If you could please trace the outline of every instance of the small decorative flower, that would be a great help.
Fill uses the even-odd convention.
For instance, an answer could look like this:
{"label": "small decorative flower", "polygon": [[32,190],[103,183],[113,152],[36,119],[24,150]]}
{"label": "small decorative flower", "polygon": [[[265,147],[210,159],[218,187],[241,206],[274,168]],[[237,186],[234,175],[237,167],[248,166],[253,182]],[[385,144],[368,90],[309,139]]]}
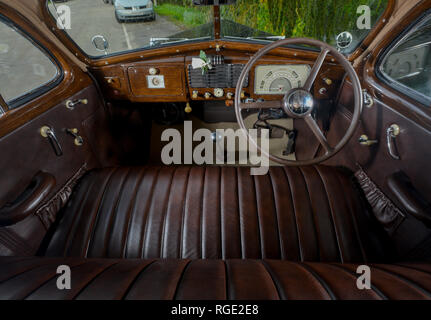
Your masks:
{"label": "small decorative flower", "polygon": [[209,70],[213,68],[211,63],[208,58],[205,52],[201,50],[200,53],[200,57],[198,58],[193,58],[192,61],[192,65],[193,69],[198,69],[199,67],[202,71],[202,75],[205,75],[208,71]]}

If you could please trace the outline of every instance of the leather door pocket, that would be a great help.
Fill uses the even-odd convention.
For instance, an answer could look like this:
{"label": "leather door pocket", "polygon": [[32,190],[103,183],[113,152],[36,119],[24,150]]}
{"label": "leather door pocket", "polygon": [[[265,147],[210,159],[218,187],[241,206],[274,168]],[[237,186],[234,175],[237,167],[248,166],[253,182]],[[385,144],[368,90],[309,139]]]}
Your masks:
{"label": "leather door pocket", "polygon": [[409,177],[405,173],[400,171],[392,175],[387,179],[386,183],[389,189],[393,194],[399,201],[405,210],[405,211],[419,220],[429,227],[431,227],[431,205],[417,189],[413,185]]}
{"label": "leather door pocket", "polygon": [[366,198],[371,207],[374,214],[377,220],[382,224],[384,228],[390,235],[394,233],[398,228],[405,218],[405,214],[400,211],[394,204],[377,186],[368,176],[361,168],[354,174],[360,186],[363,191]]}
{"label": "leather door pocket", "polygon": [[14,201],[3,206],[0,210],[0,227],[10,226],[24,219],[36,211],[36,209],[40,206],[56,185],[56,180],[51,174],[43,172],[38,172],[33,178],[27,187]]}

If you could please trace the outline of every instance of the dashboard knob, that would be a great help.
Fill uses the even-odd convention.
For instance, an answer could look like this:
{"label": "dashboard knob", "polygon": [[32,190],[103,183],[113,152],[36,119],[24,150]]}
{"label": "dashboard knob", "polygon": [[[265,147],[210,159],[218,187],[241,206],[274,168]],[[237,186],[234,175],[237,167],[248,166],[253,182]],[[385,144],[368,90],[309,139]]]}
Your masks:
{"label": "dashboard knob", "polygon": [[190,103],[187,103],[185,108],[185,112],[189,114],[190,113],[192,112],[192,107],[191,109]]}
{"label": "dashboard knob", "polygon": [[319,93],[322,95],[325,95],[327,93],[327,89],[324,87],[323,87],[319,89]]}
{"label": "dashboard knob", "polygon": [[234,95],[232,92],[228,92],[226,95],[227,99],[233,99]]}
{"label": "dashboard knob", "polygon": [[158,69],[153,67],[149,69],[149,74],[152,75],[157,75],[159,71],[158,70]]}
{"label": "dashboard knob", "polygon": [[325,78],[323,79],[326,84],[328,85],[332,85],[333,81],[329,78]]}
{"label": "dashboard knob", "polygon": [[224,94],[224,90],[220,88],[215,88],[214,91],[214,96],[217,98],[222,98]]}
{"label": "dashboard knob", "polygon": [[192,97],[193,99],[197,99],[199,96],[199,92],[197,91],[193,91],[192,93]]}
{"label": "dashboard knob", "polygon": [[205,99],[210,99],[211,97],[211,93],[207,92],[204,94]]}

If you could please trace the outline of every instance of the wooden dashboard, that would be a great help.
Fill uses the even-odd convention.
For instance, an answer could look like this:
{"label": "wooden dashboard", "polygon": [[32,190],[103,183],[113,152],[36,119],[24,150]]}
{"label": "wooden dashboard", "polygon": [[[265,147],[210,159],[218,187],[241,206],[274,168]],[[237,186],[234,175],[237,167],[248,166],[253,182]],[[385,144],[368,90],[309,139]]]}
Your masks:
{"label": "wooden dashboard", "polygon": [[[190,84],[190,72],[189,67],[193,58],[198,57],[200,50],[165,56],[159,56],[155,58],[146,57],[130,62],[120,62],[110,65],[94,67],[92,70],[100,82],[107,97],[114,100],[129,100],[133,102],[184,102],[214,100],[233,100],[235,89],[233,85],[229,87],[221,87],[223,95],[217,98],[214,94],[214,88],[208,87],[193,88]],[[296,53],[292,54],[292,49],[283,53],[284,48],[275,55],[268,55],[259,60],[252,68],[249,74],[248,84],[243,90],[243,98],[271,100],[280,100],[283,95],[255,95],[255,68],[260,65],[308,65],[313,66],[315,53],[308,53],[300,56]],[[323,66],[314,86],[316,99],[330,99],[335,95],[344,75],[344,70],[328,56],[328,60]],[[219,50],[211,49],[205,51],[208,56],[221,55],[225,64],[245,65],[254,53],[236,50]]]}

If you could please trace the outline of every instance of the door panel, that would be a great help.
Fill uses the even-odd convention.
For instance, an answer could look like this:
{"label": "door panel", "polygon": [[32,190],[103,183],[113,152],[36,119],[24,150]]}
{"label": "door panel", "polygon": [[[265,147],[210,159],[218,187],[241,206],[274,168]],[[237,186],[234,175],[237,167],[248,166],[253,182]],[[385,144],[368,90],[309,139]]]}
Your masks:
{"label": "door panel", "polygon": [[[422,221],[411,215],[399,195],[395,194],[387,181],[395,174],[402,173],[408,177],[414,187],[428,203],[431,203],[431,180],[429,172],[431,172],[431,149],[426,146],[431,139],[431,132],[374,97],[374,105],[370,108],[364,108],[359,126],[351,140],[341,152],[325,163],[329,165],[341,165],[356,171],[361,167],[382,192],[406,215],[406,219],[392,236],[393,240],[396,244],[399,254],[404,256],[408,254],[431,236],[431,230]],[[350,109],[353,104],[353,91],[350,83],[345,81],[337,108],[337,112],[332,122],[328,137],[330,144],[335,145],[344,135],[351,121],[352,113]],[[401,131],[395,142],[401,160],[395,160],[389,155],[386,138],[387,130],[392,124],[396,124],[400,127]],[[362,146],[359,142],[359,138],[363,135],[367,135],[370,140],[376,140],[379,142],[372,146]]]}
{"label": "door panel", "polygon": [[[397,88],[393,81],[388,83],[379,74],[379,69],[388,50],[406,35],[409,31],[431,6],[431,1],[425,1],[404,14],[403,19],[384,34],[371,52],[363,58],[356,68],[361,77],[363,89],[367,90],[374,104],[364,107],[359,125],[349,144],[334,158],[326,163],[333,165],[342,165],[356,171],[360,166],[380,191],[398,207],[406,217],[391,236],[401,255],[417,259],[430,257],[431,230],[430,228],[431,214],[431,150],[428,145],[431,140],[431,108],[423,102],[413,98]],[[343,136],[352,117],[353,93],[351,85],[347,79],[343,84],[337,105],[337,111],[332,122],[328,137],[333,145]],[[400,134],[393,139],[389,139],[400,159],[395,159],[389,154],[387,131],[394,124],[400,128]],[[364,146],[359,143],[359,138],[365,134],[369,140],[377,140],[372,146]]]}
{"label": "door panel", "polygon": [[[0,139],[0,148],[3,152],[0,158],[0,165],[3,171],[0,181],[0,208],[7,206],[21,195],[31,183],[34,176],[41,172],[49,174],[55,178],[55,187],[38,202],[32,213],[26,219],[10,226],[0,228],[0,254],[17,254],[16,250],[22,253],[34,254],[37,246],[33,246],[41,241],[50,224],[54,219],[58,209],[64,204],[70,194],[66,185],[78,175],[82,175],[85,171],[101,165],[101,161],[106,165],[107,154],[109,153],[109,140],[106,136],[106,118],[105,113],[94,86],[90,86],[72,96],[21,127]],[[53,148],[48,139],[41,135],[40,130],[43,126],[48,126],[53,129],[63,152],[61,156],[56,155]],[[70,111],[66,106],[66,101],[70,100],[74,101],[80,99],[88,99],[88,104],[80,104]],[[83,140],[83,146],[75,145],[75,137],[65,131],[68,129],[76,129]],[[43,216],[34,214],[51,200],[54,202],[49,209],[42,212]],[[24,244],[32,247],[23,249]],[[10,252],[10,247],[14,248],[15,252]],[[8,241],[1,240],[7,237]]]}
{"label": "door panel", "polygon": [[[48,39],[36,32],[30,22],[10,8],[0,3],[3,15],[29,38],[33,44],[49,54],[57,64],[61,75],[55,86],[42,87],[40,92],[35,92],[34,96],[12,109],[7,110],[0,118],[0,166],[2,170],[0,184],[0,255],[34,255],[47,231],[61,208],[70,196],[72,187],[85,172],[95,167],[112,165],[112,156],[107,114],[97,89],[90,76],[71,61]],[[40,131],[44,127],[52,128],[62,152],[57,155],[53,147],[54,140],[50,141],[46,135],[48,131]],[[13,68],[17,65],[13,60],[10,64]],[[10,74],[20,70],[12,70]]]}
{"label": "door panel", "polygon": [[[356,163],[360,165],[386,193],[390,194],[390,190],[385,185],[386,178],[392,173],[398,171],[403,171],[410,177],[417,189],[427,191],[431,190],[431,181],[429,173],[431,169],[431,149],[426,147],[427,143],[431,140],[431,132],[416,123],[412,120],[396,111],[379,100],[374,98],[374,105],[370,108],[364,108],[360,124],[355,134],[347,146],[333,161],[355,169]],[[353,93],[351,85],[348,81],[343,88],[338,106],[338,110],[335,121],[332,125],[328,136],[331,141],[335,142],[337,138],[342,137],[349,124],[352,114],[349,109],[353,104]],[[396,161],[389,155],[386,138],[386,131],[392,124],[396,124],[401,128],[401,133],[395,140],[396,147],[401,159]],[[360,145],[359,141],[360,135],[367,135],[370,140],[377,140],[379,144],[369,147]],[[423,192],[428,201],[431,201],[431,192]]]}
{"label": "door panel", "polygon": [[[0,147],[4,152],[0,160],[0,168],[9,168],[2,173],[3,178],[0,182],[0,190],[4,190],[0,196],[0,206],[7,201],[16,197],[24,186],[28,185],[31,179],[38,170],[54,173],[58,185],[62,185],[85,163],[95,166],[95,158],[88,142],[89,138],[84,127],[84,122],[98,110],[101,106],[94,87],[88,87],[66,100],[89,99],[87,105],[80,104],[73,110],[66,109],[66,101],[63,102],[9,134],[0,139]],[[52,127],[64,152],[62,156],[57,157],[48,139],[41,135],[40,130],[44,126]],[[75,146],[73,135],[67,134],[65,129],[77,128],[84,141],[83,146]]]}

